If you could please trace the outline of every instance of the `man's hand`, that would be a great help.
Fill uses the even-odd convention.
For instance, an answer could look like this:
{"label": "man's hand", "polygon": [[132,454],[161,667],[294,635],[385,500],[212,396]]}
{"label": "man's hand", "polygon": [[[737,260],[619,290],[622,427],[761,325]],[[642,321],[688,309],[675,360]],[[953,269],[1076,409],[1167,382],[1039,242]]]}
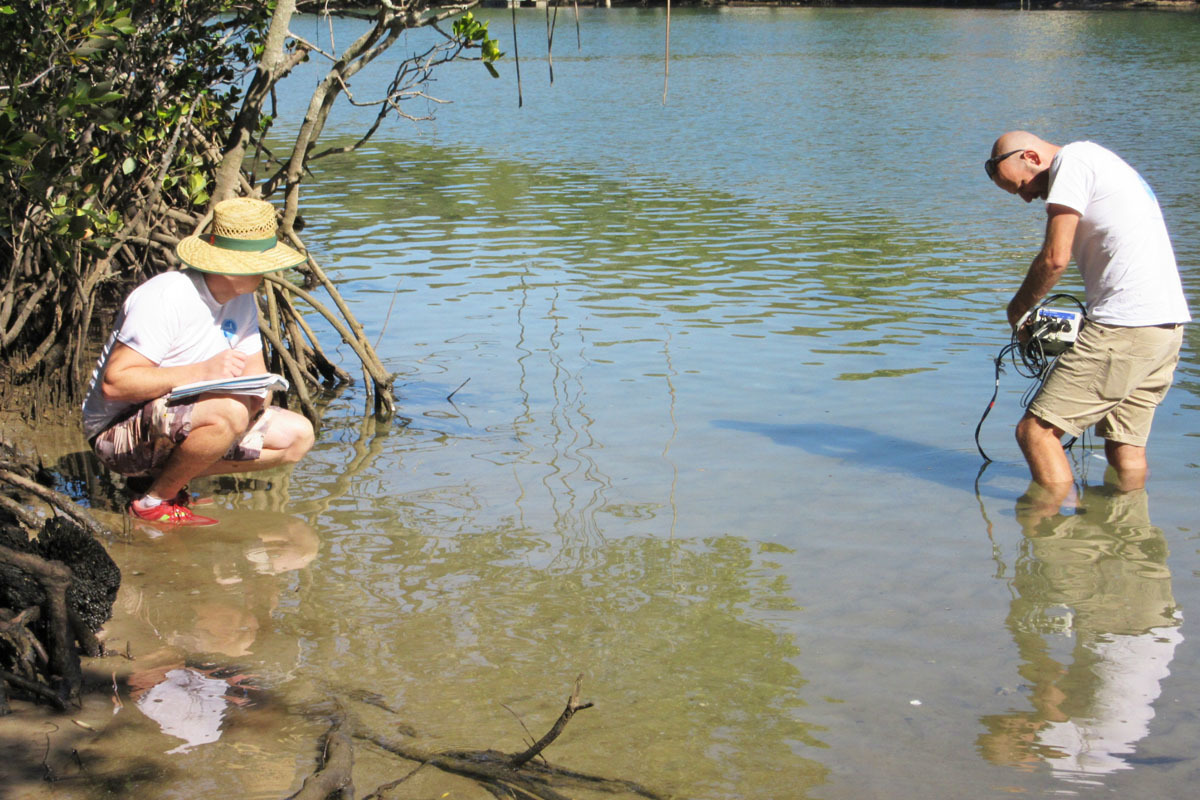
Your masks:
{"label": "man's hand", "polygon": [[1022,323],[1018,320],[1018,323],[1014,324],[1014,332],[1022,351],[1030,340],[1032,336],[1033,319],[1032,315]]}
{"label": "man's hand", "polygon": [[247,358],[246,354],[236,349],[228,349],[202,363],[207,376],[204,380],[212,380],[239,377],[245,373]]}
{"label": "man's hand", "polygon": [[1010,303],[1006,311],[1007,321],[1014,332],[1018,332],[1018,327],[1024,328],[1028,328],[1028,319],[1025,324],[1021,326],[1021,319],[1027,313],[1028,309],[1022,309],[1017,305],[1018,300],[1015,296]]}

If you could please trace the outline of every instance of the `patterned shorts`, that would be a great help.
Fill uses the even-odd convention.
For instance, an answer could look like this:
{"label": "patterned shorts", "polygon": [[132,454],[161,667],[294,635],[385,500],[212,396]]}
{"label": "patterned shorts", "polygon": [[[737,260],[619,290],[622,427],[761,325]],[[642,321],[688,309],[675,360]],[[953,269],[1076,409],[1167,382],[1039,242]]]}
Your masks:
{"label": "patterned shorts", "polygon": [[[159,473],[176,446],[190,434],[192,412],[196,401],[168,403],[164,396],[146,403],[107,427],[91,440],[91,445],[99,460],[107,467],[125,476],[149,476]],[[266,433],[273,415],[273,407],[267,407],[257,416],[249,430],[234,442],[222,459],[230,461],[253,461],[260,457]]]}

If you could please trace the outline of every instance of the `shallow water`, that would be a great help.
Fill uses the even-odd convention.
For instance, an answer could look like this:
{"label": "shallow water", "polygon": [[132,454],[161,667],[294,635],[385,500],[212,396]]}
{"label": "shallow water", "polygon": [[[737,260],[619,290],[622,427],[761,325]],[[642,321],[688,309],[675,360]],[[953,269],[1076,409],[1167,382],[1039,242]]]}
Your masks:
{"label": "shallow water", "polygon": [[[1091,137],[1127,157],[1159,192],[1195,312],[1199,251],[1196,14],[878,10],[738,9],[673,13],[669,94],[662,104],[662,12],[582,10],[582,50],[560,14],[553,88],[546,78],[543,11],[520,13],[524,107],[518,109],[511,62],[496,82],[476,63],[443,68],[432,94],[455,100],[430,123],[387,125],[360,154],[319,162],[305,196],[306,240],[333,274],[397,380],[405,426],[364,421],[357,387],[334,398],[314,453],[289,474],[209,484],[222,525],[205,533],[121,534],[111,546],[127,577],[109,641],[142,649],[123,709],[88,707],[112,726],[84,740],[83,759],[111,781],[70,780],[56,790],[86,796],[127,786],[152,796],[284,796],[308,769],[333,696],[380,729],[413,731],[424,747],[522,748],[522,721],[537,737],[557,716],[578,672],[593,708],[579,713],[547,754],[553,762],[690,798],[915,798],[1018,793],[1182,797],[1196,770],[1198,659],[1188,617],[1200,604],[1195,514],[1198,340],[1189,329],[1176,385],[1156,419],[1148,491],[1123,497],[1105,488],[1101,451],[1075,447],[1084,510],[1038,518],[1019,500],[1028,482],[1010,433],[1027,383],[1009,370],[982,439],[995,461],[984,470],[971,435],[993,388],[992,358],[1007,340],[1002,311],[1040,240],[1043,214],[990,187],[979,166],[999,131],[1027,126],[1058,142]],[[360,746],[359,795],[411,768]],[[405,796],[481,796],[477,789],[425,771]],[[155,710],[192,697],[192,725]],[[328,30],[309,17],[294,30],[327,43]],[[507,51],[509,15],[486,14]],[[348,109],[331,141],[356,131]],[[355,79],[364,94],[380,72]]]}

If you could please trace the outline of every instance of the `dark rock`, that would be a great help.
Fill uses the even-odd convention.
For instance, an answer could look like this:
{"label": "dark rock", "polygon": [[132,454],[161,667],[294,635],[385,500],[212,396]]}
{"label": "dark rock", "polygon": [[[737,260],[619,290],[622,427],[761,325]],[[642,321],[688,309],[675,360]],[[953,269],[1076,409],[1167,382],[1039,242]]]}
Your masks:
{"label": "dark rock", "polygon": [[[37,539],[30,542],[21,528],[14,525],[0,525],[0,545],[62,563],[71,569],[73,576],[67,595],[67,603],[94,633],[110,618],[120,581],[120,570],[100,543],[89,533],[68,519],[59,517],[47,520]],[[0,606],[18,612],[30,606],[41,606],[46,599],[38,581],[12,566],[0,562]]]}
{"label": "dark rock", "polygon": [[68,607],[73,609],[94,633],[110,618],[120,584],[120,570],[104,548],[90,533],[66,518],[59,517],[47,521],[35,543],[38,554],[47,559],[60,561],[72,570],[73,578],[67,594]]}

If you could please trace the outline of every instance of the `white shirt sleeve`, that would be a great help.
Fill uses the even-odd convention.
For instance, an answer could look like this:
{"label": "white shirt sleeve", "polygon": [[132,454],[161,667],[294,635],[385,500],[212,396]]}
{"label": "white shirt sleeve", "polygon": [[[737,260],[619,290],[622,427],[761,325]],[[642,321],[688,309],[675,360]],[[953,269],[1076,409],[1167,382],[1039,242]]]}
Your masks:
{"label": "white shirt sleeve", "polygon": [[1059,155],[1046,201],[1047,205],[1053,204],[1067,207],[1083,215],[1086,211],[1093,192],[1096,178],[1094,171],[1083,159],[1073,157],[1065,148]]}
{"label": "white shirt sleeve", "polygon": [[176,339],[181,318],[171,303],[165,302],[156,286],[144,284],[128,296],[125,304],[123,322],[117,333],[117,340],[130,347],[157,365],[161,364],[169,353],[172,343]]}

